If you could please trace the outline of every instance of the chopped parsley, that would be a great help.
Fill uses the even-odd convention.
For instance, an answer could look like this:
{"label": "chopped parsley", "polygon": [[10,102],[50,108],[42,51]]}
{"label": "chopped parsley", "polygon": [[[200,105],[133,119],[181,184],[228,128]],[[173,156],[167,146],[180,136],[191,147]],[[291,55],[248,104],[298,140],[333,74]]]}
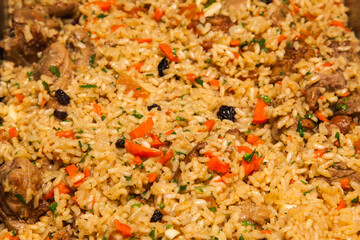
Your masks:
{"label": "chopped parsley", "polygon": [[305,185],[309,184],[308,183],[302,180],[299,180]]}
{"label": "chopped parsley", "polygon": [[263,103],[267,103],[265,104],[269,105],[271,104],[271,100],[268,96],[264,95],[260,95],[259,98],[265,102]]}
{"label": "chopped parsley", "polygon": [[256,150],[256,148],[255,148],[252,153],[246,153],[243,155],[243,159],[248,162],[250,163],[252,160],[254,155],[257,154],[255,155],[259,156],[259,154]]}
{"label": "chopped parsley", "polygon": [[84,85],[80,85],[80,88],[98,88],[96,85],[88,84]]}
{"label": "chopped parsley", "polygon": [[141,207],[141,203],[137,203],[132,205],[131,204],[131,208],[139,207],[140,208]]}
{"label": "chopped parsley", "polygon": [[151,232],[147,235],[153,239],[157,239],[155,237],[155,227],[150,231]]}
{"label": "chopped parsley", "polygon": [[107,69],[103,68],[101,70],[106,73],[108,72]]}
{"label": "chopped parsley", "polygon": [[297,128],[297,132],[299,132],[300,137],[304,137],[304,132],[306,132],[306,130],[302,125],[302,119],[300,116],[298,121]]}
{"label": "chopped parsley", "polygon": [[217,210],[215,206],[211,207],[208,209],[212,212],[216,212]]}
{"label": "chopped parsley", "polygon": [[48,83],[46,81],[42,81],[42,84],[47,92],[48,91],[50,90],[49,87]]}
{"label": "chopped parsley", "polygon": [[203,193],[204,191],[202,187],[201,186],[198,186],[194,188],[196,189]]}
{"label": "chopped parsley", "polygon": [[22,195],[17,193],[18,194],[14,194],[19,200],[22,204],[26,204],[26,202],[23,196]]}
{"label": "chopped parsley", "polygon": [[95,61],[96,55],[97,54],[92,54],[94,55],[91,55],[89,62],[90,62],[90,66],[93,68],[95,67],[93,66]]}
{"label": "chopped parsley", "polygon": [[207,8],[211,6],[214,2],[214,0],[207,0],[209,1],[205,4],[204,8]]}
{"label": "chopped parsley", "polygon": [[160,205],[160,209],[164,209],[165,207],[165,206],[162,202]]}
{"label": "chopped parsley", "polygon": [[181,193],[186,190],[187,186],[188,185],[181,185],[180,184],[178,193]]}
{"label": "chopped parsley", "polygon": [[337,140],[340,147],[340,136],[339,132],[336,132],[335,137]]}
{"label": "chopped parsley", "polygon": [[195,82],[200,85],[203,86],[203,80],[199,77],[195,79]]}
{"label": "chopped parsley", "polygon": [[210,64],[212,62],[211,59],[207,59],[204,61],[208,64]]}
{"label": "chopped parsley", "polygon": [[146,76],[154,76],[154,74],[146,74]]}
{"label": "chopped parsley", "polygon": [[336,110],[342,109],[346,111],[348,110],[348,107],[343,103],[337,103],[335,107],[335,111]]}
{"label": "chopped parsley", "polygon": [[127,177],[129,176],[124,176],[126,180],[127,181],[131,181],[132,176]]}
{"label": "chopped parsley", "polygon": [[57,208],[58,204],[59,203],[55,202],[53,203],[48,206],[52,213],[56,213],[55,212]]}
{"label": "chopped parsley", "polygon": [[105,15],[101,13],[101,15],[100,13],[97,17],[100,19],[102,19],[108,16],[109,15]]}
{"label": "chopped parsley", "polygon": [[239,240],[245,240],[245,239],[241,233],[241,237],[240,235]]}
{"label": "chopped parsley", "polygon": [[49,70],[59,78],[61,75],[61,74],[57,66],[51,65],[50,64],[50,69]]}
{"label": "chopped parsley", "polygon": [[357,197],[352,199],[351,202],[354,203],[359,203],[359,196],[357,196]]}
{"label": "chopped parsley", "polygon": [[244,220],[243,222],[242,220],[242,226],[252,226],[253,225],[252,222]]}
{"label": "chopped parsley", "polygon": [[176,117],[176,120],[179,121],[186,121],[186,119],[182,117],[178,117],[180,116]]}
{"label": "chopped parsley", "polygon": [[145,115],[139,114],[135,109],[132,114],[135,118],[140,119]]}

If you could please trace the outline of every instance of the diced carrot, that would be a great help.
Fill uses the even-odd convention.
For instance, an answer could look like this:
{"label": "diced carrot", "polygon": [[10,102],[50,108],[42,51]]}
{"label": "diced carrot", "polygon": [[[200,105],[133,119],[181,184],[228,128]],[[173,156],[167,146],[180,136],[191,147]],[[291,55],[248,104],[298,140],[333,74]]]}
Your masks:
{"label": "diced carrot", "polygon": [[344,199],[341,199],[339,204],[338,204],[336,208],[337,210],[341,210],[341,209],[345,208],[346,204],[345,206],[345,202]]}
{"label": "diced carrot", "polygon": [[160,21],[163,16],[164,16],[165,12],[162,8],[157,8],[154,13],[152,17],[152,18],[158,22]]}
{"label": "diced carrot", "polygon": [[122,27],[123,27],[127,26],[125,24],[121,24],[119,25],[115,25],[111,27],[111,32],[113,33],[117,30]]}
{"label": "diced carrot", "polygon": [[49,193],[45,195],[44,200],[52,199],[54,196],[54,192],[55,188],[58,188],[59,189],[59,193],[62,194],[66,194],[70,193],[70,191],[68,187],[61,182],[58,184],[57,184],[54,188],[49,191]]}
{"label": "diced carrot", "polygon": [[67,130],[69,131],[60,131],[56,132],[56,136],[61,137],[70,138],[74,138],[74,134],[72,130]]}
{"label": "diced carrot", "polygon": [[168,44],[159,44],[159,47],[161,51],[165,54],[168,59],[172,61],[177,62],[179,61],[179,58],[175,56],[171,48]]}
{"label": "diced carrot", "polygon": [[308,21],[312,21],[316,19],[318,17],[309,13],[308,13],[304,15],[303,15]]}
{"label": "diced carrot", "polygon": [[345,31],[350,31],[350,29],[346,27],[344,23],[339,21],[333,21],[327,24],[330,26],[334,26],[343,28]]}
{"label": "diced carrot", "polygon": [[141,68],[144,64],[146,62],[143,61],[141,62],[140,62],[131,66],[127,69],[127,71],[131,71],[129,70],[134,67],[140,74],[141,72]]}
{"label": "diced carrot", "polygon": [[220,88],[220,84],[218,80],[214,79],[211,79],[208,83],[212,86],[214,86],[218,88]]}
{"label": "diced carrot", "polygon": [[291,143],[292,143],[292,136],[290,135],[289,134],[288,138]]}
{"label": "diced carrot", "polygon": [[20,94],[16,94],[18,95],[15,95],[18,101],[18,102],[22,103],[24,98],[24,95]]}
{"label": "diced carrot", "polygon": [[332,67],[330,66],[334,65],[329,62],[326,62],[321,66],[326,67]]}
{"label": "diced carrot", "polygon": [[258,11],[255,15],[254,13],[254,17],[256,17],[260,15],[260,11]]}
{"label": "diced carrot", "polygon": [[201,12],[197,13],[197,19],[200,19],[202,15],[203,17],[204,13],[205,12]]}
{"label": "diced carrot", "polygon": [[204,14],[201,12],[197,14],[197,5],[195,3],[191,3],[188,5],[180,8],[179,13],[179,14],[183,14],[185,11],[185,17],[188,19],[193,19],[196,15],[198,19]]}
{"label": "diced carrot", "polygon": [[75,164],[70,164],[72,165],[67,166],[65,169],[69,175],[70,178],[74,178],[75,176],[79,174],[79,171]]}
{"label": "diced carrot", "polygon": [[299,12],[299,7],[297,5],[290,1],[291,6],[292,6],[295,13]]}
{"label": "diced carrot", "polygon": [[41,16],[39,16],[33,11],[30,13],[34,16],[37,21],[42,21],[40,17]]}
{"label": "diced carrot", "polygon": [[174,131],[175,133],[175,131],[176,130],[172,129],[165,133],[166,137],[167,136],[171,135]]}
{"label": "diced carrot", "polygon": [[238,40],[231,40],[229,45],[232,47],[235,47],[240,45],[240,41]]}
{"label": "diced carrot", "polygon": [[262,145],[266,143],[261,139],[259,139],[252,144],[255,146]]}
{"label": "diced carrot", "polygon": [[325,149],[321,149],[319,150],[315,150],[314,153],[316,158],[321,157],[322,157],[325,152]]}
{"label": "diced carrot", "polygon": [[236,176],[236,175],[237,174],[228,172],[224,174],[220,179],[214,181],[217,182],[221,182],[226,183],[229,178]]}
{"label": "diced carrot", "polygon": [[252,153],[253,150],[246,146],[237,146],[237,148],[240,153],[243,152],[248,153]]}
{"label": "diced carrot", "polygon": [[93,111],[98,115],[101,117],[102,115],[102,107],[94,101],[89,104],[92,106],[93,106]]}
{"label": "diced carrot", "polygon": [[133,163],[138,166],[139,165],[143,162],[142,161],[140,157],[139,156],[135,156],[133,160]]}
{"label": "diced carrot", "polygon": [[96,5],[97,6],[103,11],[109,11],[111,6],[111,3],[110,2],[98,1],[93,1],[95,2],[91,2],[84,5],[86,7],[92,4]]}
{"label": "diced carrot", "polygon": [[44,240],[50,240],[50,237],[48,237]]}
{"label": "diced carrot", "polygon": [[196,75],[192,73],[190,73],[186,74],[187,77],[190,82],[194,82],[197,76]]}
{"label": "diced carrot", "polygon": [[282,81],[277,81],[276,83],[280,85],[282,85]]}
{"label": "diced carrot", "polygon": [[230,170],[229,169],[230,164],[224,162],[219,160],[217,157],[212,157],[206,164],[207,167],[212,170],[219,173],[226,173]]}
{"label": "diced carrot", "polygon": [[272,234],[270,230],[262,230],[261,232],[263,235],[268,234],[272,235],[270,234]]}
{"label": "diced carrot", "polygon": [[166,154],[161,157],[158,161],[159,162],[164,166],[167,162],[173,158],[174,154],[173,150],[169,150]]}
{"label": "diced carrot", "polygon": [[91,169],[87,168],[83,171],[83,173],[85,176],[86,177],[90,177],[90,170]]}
{"label": "diced carrot", "polygon": [[295,36],[293,40],[304,39],[305,37],[305,36],[301,34],[296,36]]}
{"label": "diced carrot", "polygon": [[152,42],[152,39],[150,38],[137,38],[132,40],[135,41],[139,43],[148,43]]}
{"label": "diced carrot", "polygon": [[301,89],[301,92],[304,96],[305,94],[305,89]]}
{"label": "diced carrot", "polygon": [[240,54],[237,52],[232,52],[234,56],[234,58],[237,58],[235,59],[239,58]]}
{"label": "diced carrot", "polygon": [[130,138],[133,140],[133,139],[142,137],[148,134],[153,126],[154,124],[152,117],[149,117],[140,125],[129,133]]}
{"label": "diced carrot", "polygon": [[162,142],[158,136],[156,135],[150,134],[151,139],[152,137],[152,142],[150,142],[150,146],[156,148],[163,146],[165,146],[169,144],[166,142]]}
{"label": "diced carrot", "polygon": [[360,138],[354,142],[353,145],[355,147],[355,151],[356,153],[360,153]]}
{"label": "diced carrot", "polygon": [[18,132],[16,127],[13,127],[9,129],[9,134],[10,138],[13,138],[18,136]]}
{"label": "diced carrot", "polygon": [[150,183],[154,182],[156,179],[158,175],[154,173],[150,173],[147,177],[149,182]]}
{"label": "diced carrot", "polygon": [[119,233],[125,237],[129,237],[134,235],[134,234],[129,226],[120,222],[119,220],[115,219],[114,222],[115,228]]}
{"label": "diced carrot", "polygon": [[203,132],[207,131],[209,132],[211,131],[215,124],[215,120],[209,120],[205,122],[202,126],[204,126],[207,128],[203,130],[201,131]]}
{"label": "diced carrot", "polygon": [[81,184],[85,182],[85,178],[83,178],[73,184],[75,187],[79,187]]}
{"label": "diced carrot", "polygon": [[350,92],[346,92],[340,96],[343,98],[349,96],[351,93]]}
{"label": "diced carrot", "polygon": [[126,140],[125,143],[125,147],[128,152],[135,156],[144,157],[157,157],[162,155],[162,151],[156,149],[144,147],[144,146],[131,142]]}
{"label": "diced carrot", "polygon": [[345,190],[349,190],[351,188],[350,186],[349,179],[347,178],[346,178],[339,180],[340,183],[342,188]]}
{"label": "diced carrot", "polygon": [[259,98],[255,107],[254,113],[254,117],[252,123],[255,124],[261,124],[267,122],[268,120],[267,116],[265,114],[265,109],[267,106],[268,105]]}
{"label": "diced carrot", "polygon": [[316,112],[315,110],[315,114],[318,119],[324,122],[328,122],[329,120],[325,117],[323,116],[321,112],[317,110]]}
{"label": "diced carrot", "polygon": [[2,239],[6,239],[4,238],[11,240],[19,240],[19,237],[8,234],[5,234],[2,238]]}
{"label": "diced carrot", "polygon": [[294,179],[293,179],[291,179],[289,183],[290,185],[296,182],[295,181]]}
{"label": "diced carrot", "polygon": [[260,167],[264,159],[264,157],[259,157],[258,159],[256,155],[254,155],[251,162],[248,162],[243,159],[242,162],[242,164],[244,168],[245,175],[248,175],[252,173],[253,172],[255,172],[260,169]]}
{"label": "diced carrot", "polygon": [[278,43],[279,45],[282,41],[287,39],[287,37],[285,35],[281,34],[278,38]]}
{"label": "diced carrot", "polygon": [[40,109],[42,109],[45,105],[47,103],[45,99],[43,99],[41,103]]}
{"label": "diced carrot", "polygon": [[74,202],[78,205],[78,200],[76,196],[73,197]]}
{"label": "diced carrot", "polygon": [[255,143],[259,138],[259,137],[253,134],[248,134],[246,141],[251,144]]}

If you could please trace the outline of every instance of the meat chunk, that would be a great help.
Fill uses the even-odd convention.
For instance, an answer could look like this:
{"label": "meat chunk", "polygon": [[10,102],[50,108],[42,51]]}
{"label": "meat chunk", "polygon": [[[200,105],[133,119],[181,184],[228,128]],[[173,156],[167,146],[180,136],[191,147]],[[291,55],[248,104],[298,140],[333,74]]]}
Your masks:
{"label": "meat chunk", "polygon": [[143,88],[138,83],[125,73],[123,72],[119,72],[119,76],[117,80],[117,84],[124,85],[126,86],[126,88],[124,92],[126,94],[131,91],[133,91],[133,97],[137,99],[138,98],[148,98],[149,96],[149,92]]}
{"label": "meat chunk", "polygon": [[293,66],[296,64],[302,59],[308,60],[316,56],[314,49],[309,45],[305,42],[301,40],[299,40],[299,49],[295,49],[293,45],[290,45],[290,46],[286,48],[284,58],[276,63],[273,69],[271,77],[271,83],[282,80],[283,77],[290,74],[298,72],[297,71],[297,69]]}
{"label": "meat chunk", "polygon": [[270,219],[271,211],[265,204],[257,205],[251,201],[247,200],[239,204],[239,206],[234,206],[230,207],[230,210],[234,212],[239,212],[240,214],[240,220],[244,221],[245,220],[253,222],[261,226],[263,225]]}
{"label": "meat chunk", "polygon": [[7,162],[0,167],[0,218],[9,229],[19,230],[24,227],[25,222],[33,223],[36,222],[38,217],[45,213],[49,209],[44,207],[46,203],[41,204],[37,209],[33,209],[33,203],[32,199],[26,203],[25,196],[34,196],[39,188],[40,189],[42,183],[39,172],[35,165],[28,160],[23,158],[16,158],[13,160]]}
{"label": "meat chunk", "polygon": [[[227,16],[219,14],[220,15],[215,15],[210,17],[206,17],[206,23],[210,23],[211,25],[211,30],[213,31],[217,31],[228,32],[230,28],[230,27],[234,25],[234,23],[232,23],[230,18]],[[196,31],[196,27],[200,22],[199,20],[195,19],[194,18],[188,26],[188,29],[193,29],[195,33]]]}
{"label": "meat chunk", "polygon": [[[275,141],[280,141],[280,136],[288,131],[296,131],[297,126],[295,125],[297,124],[293,124],[290,126],[284,126],[280,128],[279,129],[278,124],[281,119],[279,118],[274,120],[273,120],[271,124],[271,135]],[[294,119],[291,115],[292,120],[293,118],[294,123],[297,123],[298,121],[295,117]]]}
{"label": "meat chunk", "polygon": [[359,62],[360,54],[360,52],[356,50],[357,46],[354,42],[353,44],[352,42],[347,40],[347,41],[342,42],[334,41],[330,41],[329,45],[328,46],[333,49],[332,56],[335,57],[339,57],[341,56],[345,58],[345,59],[349,59],[350,61],[354,61]]}
{"label": "meat chunk", "polygon": [[341,162],[337,163],[336,163],[331,167],[327,170],[330,172],[331,176],[330,180],[331,182],[335,181],[336,182],[342,179],[347,178],[350,180],[348,181],[354,181],[360,184],[360,174],[354,170],[350,168],[348,168],[346,164]]}
{"label": "meat chunk", "polygon": [[40,79],[41,75],[44,75],[55,78],[54,87],[57,89],[66,89],[69,84],[70,86],[72,76],[73,64],[71,60],[68,52],[63,44],[59,43],[53,43],[44,51],[43,56],[36,68],[34,74],[34,79]]}
{"label": "meat chunk", "polygon": [[340,100],[338,102],[335,107],[336,113],[335,111],[335,115],[345,115],[357,117],[360,117],[360,95],[358,94],[353,94],[347,98],[343,98]]}
{"label": "meat chunk", "polygon": [[315,111],[318,107],[318,99],[319,99],[321,95],[320,88],[318,87],[310,87],[305,90],[305,100],[306,102],[309,106],[310,110],[311,110]]}
{"label": "meat chunk", "polygon": [[[207,142],[200,142],[189,152],[184,160],[185,164],[186,164],[190,163],[193,158],[201,156],[200,151],[202,149],[207,145]],[[173,177],[173,179],[175,179],[179,181],[181,177],[181,171],[180,166],[175,173]]]}
{"label": "meat chunk", "polygon": [[53,16],[60,17],[71,17],[75,16],[78,12],[78,7],[79,5],[77,1],[75,0],[71,0],[65,1],[61,0],[57,0],[55,3],[48,8],[49,10],[49,14]]}
{"label": "meat chunk", "polygon": [[328,130],[331,132],[332,126],[337,126],[342,134],[347,134],[350,129],[350,128],[352,121],[352,117],[344,115],[339,115],[334,117],[330,120],[329,125],[327,125]]}
{"label": "meat chunk", "polygon": [[245,133],[242,132],[237,128],[233,128],[235,129],[230,129],[225,132],[225,135],[227,135],[227,134],[235,136],[237,140],[238,139],[241,143],[245,142],[246,136],[245,137]]}
{"label": "meat chunk", "polygon": [[92,57],[94,61],[96,56],[99,57],[96,53],[95,47],[94,47],[90,41],[90,38],[88,33],[83,31],[82,29],[78,28],[79,29],[74,29],[69,36],[66,42],[67,43],[67,47],[69,50],[71,54],[71,59],[73,59],[75,64],[78,66],[88,66],[92,65],[95,66],[95,63],[91,63],[90,61]]}
{"label": "meat chunk", "polygon": [[71,240],[71,238],[70,229],[68,225],[65,229],[59,231],[54,234],[53,234],[51,239],[54,240]]}
{"label": "meat chunk", "polygon": [[209,41],[203,41],[200,45],[202,46],[205,51],[207,51],[211,49],[213,45],[213,42]]}

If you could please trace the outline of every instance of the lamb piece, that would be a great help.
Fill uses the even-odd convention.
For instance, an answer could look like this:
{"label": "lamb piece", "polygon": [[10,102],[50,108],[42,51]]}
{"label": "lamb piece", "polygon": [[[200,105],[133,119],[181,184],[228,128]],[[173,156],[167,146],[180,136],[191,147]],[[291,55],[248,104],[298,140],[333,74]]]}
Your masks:
{"label": "lamb piece", "polygon": [[77,1],[75,0],[70,0],[66,1],[62,0],[57,0],[53,5],[49,6],[48,10],[50,15],[58,17],[73,17],[77,15],[78,13],[78,9],[79,5]]}
{"label": "lamb piece", "polygon": [[73,59],[76,66],[91,66],[89,65],[96,66],[95,61],[91,64],[90,60],[95,60],[96,57],[100,57],[97,53],[95,48],[90,41],[90,38],[88,33],[83,31],[82,29],[78,28],[79,29],[74,29],[70,34],[66,42],[68,46],[66,46],[69,50],[71,54],[71,59]]}
{"label": "lamb piece", "polygon": [[[225,33],[229,31],[230,27],[234,25],[234,23],[232,23],[230,18],[227,16],[226,16],[219,14],[220,15],[215,15],[210,17],[206,17],[206,23],[210,23],[211,25],[211,30],[214,31],[220,31],[225,32]],[[200,25],[200,21],[196,19],[193,19],[190,23],[187,28],[189,29],[193,29],[194,32],[197,32],[196,27],[199,23]]]}
{"label": "lamb piece", "polygon": [[332,130],[332,126],[337,126],[340,130],[341,133],[345,135],[346,134],[347,134],[350,129],[350,128],[352,121],[352,117],[344,115],[338,115],[334,117],[330,120],[330,121],[328,125],[326,126],[331,135]]}
{"label": "lamb piece", "polygon": [[[360,54],[360,53],[357,49],[356,51],[357,45],[357,44],[347,40],[348,41],[341,42],[341,43],[337,41],[330,41],[329,45],[327,46],[333,49],[332,56],[337,58],[341,56],[345,58],[345,59],[349,59],[349,61],[354,61],[359,62]],[[346,51],[340,51],[341,48],[348,48],[348,50]]]}
{"label": "lamb piece", "polygon": [[62,230],[59,231],[54,234],[53,234],[51,239],[54,240],[71,240],[70,228],[69,225],[67,227]]}
{"label": "lamb piece", "polygon": [[[276,27],[280,25],[279,24],[280,22],[285,20],[286,16],[289,12],[289,7],[281,1],[276,2],[276,4],[281,4],[275,8],[269,8],[270,10],[268,13],[268,17],[269,15],[273,23],[271,25]],[[266,1],[269,2],[268,0]]]}
{"label": "lamb piece", "polygon": [[[280,136],[288,131],[296,131],[297,127],[297,124],[294,124],[288,127],[283,126],[282,128],[278,128],[278,123],[280,120],[280,118],[276,119],[271,122],[271,135],[275,141],[280,141]],[[297,119],[292,117],[294,119],[294,123],[297,123],[298,121]]]}
{"label": "lamb piece", "polygon": [[225,132],[225,135],[227,135],[227,134],[235,136],[237,140],[238,139],[241,143],[245,142],[246,137],[245,133],[241,132],[240,131],[238,128],[233,128],[235,129],[230,129]]}
{"label": "lamb piece", "polygon": [[127,86],[124,92],[126,94],[131,91],[133,91],[133,97],[137,99],[138,98],[148,98],[149,96],[149,92],[143,88],[142,88],[140,84],[139,84],[124,72],[119,72],[119,76],[116,84],[123,85]]}
{"label": "lamb piece", "polygon": [[242,81],[244,81],[249,78],[250,79],[254,81],[258,79],[259,75],[258,71],[252,70],[250,70],[247,75],[243,76],[244,75],[240,76],[239,75],[239,79]]}
{"label": "lamb piece", "polygon": [[140,17],[140,16],[138,12],[144,12],[142,13],[147,14],[148,10],[148,9],[141,7],[133,7],[133,8],[129,10],[125,10],[125,6],[122,4],[118,5],[117,4],[117,8],[122,11],[128,14],[129,17]]}
{"label": "lamb piece", "polygon": [[240,212],[240,220],[244,221],[245,220],[255,223],[260,226],[264,225],[270,219],[271,211],[265,204],[257,205],[251,201],[247,200],[239,204],[239,206],[232,206],[230,207],[230,211],[235,212]]}
{"label": "lamb piece", "polygon": [[[44,51],[43,56],[36,68],[34,73],[34,77],[36,80],[40,79],[41,75],[44,75],[55,78],[54,85],[55,89],[65,89],[71,84],[72,72],[74,66],[72,60],[71,60],[68,52],[63,44],[59,43],[53,43]],[[58,69],[58,73],[56,73]]]}
{"label": "lamb piece", "polygon": [[346,164],[342,162],[338,162],[340,163],[335,163],[334,166],[329,168],[328,171],[330,172],[331,176],[330,180],[331,182],[335,181],[336,182],[342,179],[347,178],[348,178],[350,182],[353,181],[358,182],[356,183],[360,184],[360,174],[354,170],[350,168],[348,168]]}
{"label": "lamb piece", "polygon": [[[189,152],[184,160],[185,164],[186,164],[190,163],[193,158],[201,156],[201,155],[199,151],[204,148],[207,144],[207,142],[200,142]],[[173,179],[175,179],[179,181],[181,178],[181,171],[180,166],[176,171],[173,177]]]}
{"label": "lamb piece", "polygon": [[274,83],[274,82],[282,80],[284,76],[292,74],[297,72],[297,69],[293,66],[296,64],[302,59],[308,60],[316,56],[314,49],[309,45],[305,42],[302,40],[298,40],[300,46],[298,50],[295,49],[293,45],[290,46],[286,48],[284,58],[276,63],[273,68],[273,70],[270,83]]}
{"label": "lamb piece", "polygon": [[205,51],[207,51],[211,49],[213,45],[213,42],[209,41],[203,41],[200,45],[202,46]]}
{"label": "lamb piece", "polygon": [[336,110],[335,115],[345,115],[349,116],[360,117],[360,95],[355,93],[354,93],[347,98],[343,98],[339,100],[335,107]]}
{"label": "lamb piece", "polygon": [[318,107],[318,99],[319,99],[321,95],[320,88],[318,87],[310,87],[305,90],[305,100],[306,102],[309,106],[310,110],[311,110],[315,111]]}
{"label": "lamb piece", "polygon": [[46,203],[41,203],[38,208],[34,209],[33,206],[33,200],[26,202],[25,197],[29,194],[26,194],[30,191],[33,197],[40,188],[42,183],[39,172],[35,165],[28,160],[23,158],[15,158],[14,160],[6,162],[0,168],[0,218],[2,222],[4,222],[6,227],[13,230],[19,230],[24,228],[25,222],[33,223],[37,221],[38,217],[40,216],[50,209],[44,207]]}
{"label": "lamb piece", "polygon": [[301,120],[301,124],[306,130],[313,131],[316,126],[312,120],[305,118]]}

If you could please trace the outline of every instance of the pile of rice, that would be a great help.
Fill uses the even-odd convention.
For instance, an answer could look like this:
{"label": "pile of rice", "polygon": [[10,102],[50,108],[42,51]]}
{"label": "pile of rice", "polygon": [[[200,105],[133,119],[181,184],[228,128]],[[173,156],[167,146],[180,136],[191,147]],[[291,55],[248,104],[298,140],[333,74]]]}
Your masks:
{"label": "pile of rice", "polygon": [[[74,70],[71,83],[66,91],[72,101],[67,107],[68,116],[64,122],[53,117],[54,108],[41,107],[42,101],[49,101],[53,88],[53,78],[43,75],[39,81],[34,81],[28,73],[34,72],[34,67],[17,66],[9,61],[3,61],[1,68],[0,96],[5,98],[0,104],[0,117],[5,119],[0,128],[5,137],[0,143],[0,163],[19,157],[30,159],[41,169],[42,159],[48,159],[53,167],[41,176],[44,184],[34,199],[34,205],[61,181],[72,190],[69,194],[60,194],[55,188],[54,197],[57,207],[54,213],[50,210],[35,223],[16,233],[18,239],[44,239],[71,224],[72,239],[107,239],[115,229],[114,220],[129,226],[134,234],[131,239],[351,239],[357,239],[360,228],[360,208],[353,200],[360,195],[360,185],[351,181],[351,191],[344,191],[339,184],[332,184],[324,179],[331,176],[327,169],[333,163],[342,162],[360,172],[359,154],[352,144],[360,137],[360,125],[355,125],[347,135],[340,134],[341,147],[335,147],[336,136],[329,136],[325,124],[313,116],[312,118],[319,126],[317,134],[305,133],[303,138],[295,130],[275,141],[271,135],[271,119],[281,119],[279,127],[295,124],[289,117],[303,116],[310,112],[302,90],[314,80],[306,73],[342,71],[346,80],[355,79],[349,86],[349,92],[360,92],[360,66],[342,57],[332,57],[328,47],[323,43],[328,39],[345,39],[358,44],[353,32],[327,24],[333,20],[347,22],[346,10],[342,0],[291,0],[275,0],[269,4],[255,0],[244,0],[238,9],[228,9],[225,2],[196,0],[199,23],[196,31],[188,27],[190,20],[179,9],[192,3],[191,1],[134,1],[116,0],[109,11],[103,11],[95,4],[86,4],[84,0],[79,8],[81,15],[78,25],[64,24],[57,41],[64,43],[72,30],[80,27],[90,31],[92,42],[101,56],[96,62],[97,66]],[[158,162],[160,157],[143,158],[141,167],[134,164],[134,156],[124,148],[116,148],[116,140],[124,138],[130,141],[129,133],[150,117],[155,121],[150,132],[171,145],[159,148],[164,152],[174,150],[174,157],[164,166]],[[317,51],[317,57],[301,61],[295,66],[299,72],[286,74],[280,82],[270,83],[271,65],[283,57],[287,43],[293,41],[296,49],[297,40],[292,40],[305,29],[319,32],[317,36],[309,34],[304,40]],[[269,218],[262,226],[241,217],[240,205],[252,203],[256,206],[266,205],[270,212]],[[264,162],[256,172],[246,176],[242,162],[244,152],[237,151],[237,146],[246,146],[264,156]],[[272,102],[282,103],[265,108],[269,121],[264,124],[252,124],[254,109],[260,95],[268,96]],[[134,91],[125,92],[126,86],[117,83],[117,78],[125,73],[150,93],[148,98],[134,98]],[[220,14],[227,16],[235,23],[228,32],[211,30],[211,25],[205,24],[205,17]],[[209,156],[203,154],[209,151],[230,166],[231,177],[219,182],[223,174],[208,169]],[[179,62],[170,61],[164,76],[159,77],[158,64],[166,55],[158,48],[161,43],[167,44],[176,52]],[[79,187],[75,186],[64,168],[74,163],[80,171],[90,169],[90,174]],[[230,41],[251,42],[255,37],[265,39],[266,52],[257,43],[252,51],[246,49],[238,56],[232,52],[239,52],[239,47],[230,47]],[[318,109],[326,118],[333,114],[328,104],[337,101],[342,91],[326,94]],[[244,133],[258,136],[264,143],[256,146],[224,132],[235,128]],[[235,107],[235,121],[218,119],[217,112],[222,105]],[[208,142],[198,157],[194,157],[188,164],[184,163],[185,156],[200,142]],[[284,4],[290,9],[282,20],[274,24],[271,13]],[[146,147],[150,147],[151,138],[147,136],[131,140]],[[164,213],[161,222],[149,222],[156,209]],[[152,16],[157,7],[166,11],[160,21],[155,21]],[[56,132],[73,130],[75,138],[58,137]],[[0,224],[0,238],[11,235],[11,230]],[[134,16],[125,11],[146,6],[147,10]],[[215,125],[209,133],[202,124],[209,120],[215,120]],[[210,40],[214,45],[207,52],[200,44]],[[181,171],[181,182],[175,182],[173,176],[179,167]],[[11,138],[8,131],[15,126],[19,136]],[[101,107],[101,116],[94,111],[93,100]],[[315,157],[314,150],[327,149],[321,157]],[[148,176],[152,172],[158,176],[153,183],[149,183]],[[191,83],[187,74],[193,74],[201,79]],[[151,42],[138,43],[135,38],[151,38]],[[219,80],[219,88],[208,83],[213,79]],[[257,78],[247,78],[252,71],[257,71]],[[305,14],[317,17],[311,21],[306,21]],[[158,104],[162,109],[153,108],[148,112],[148,106]],[[288,38],[279,43],[278,38],[281,34]],[[332,67],[321,67],[327,61],[331,61]],[[139,71],[132,65],[143,62]],[[339,209],[338,204],[345,200],[345,208]],[[46,91],[43,81],[48,83],[51,91]],[[25,96],[21,103],[17,97],[20,94]],[[92,88],[80,87],[88,84],[97,86]],[[112,32],[112,26],[122,25]],[[96,18],[101,13],[106,17]]]}

